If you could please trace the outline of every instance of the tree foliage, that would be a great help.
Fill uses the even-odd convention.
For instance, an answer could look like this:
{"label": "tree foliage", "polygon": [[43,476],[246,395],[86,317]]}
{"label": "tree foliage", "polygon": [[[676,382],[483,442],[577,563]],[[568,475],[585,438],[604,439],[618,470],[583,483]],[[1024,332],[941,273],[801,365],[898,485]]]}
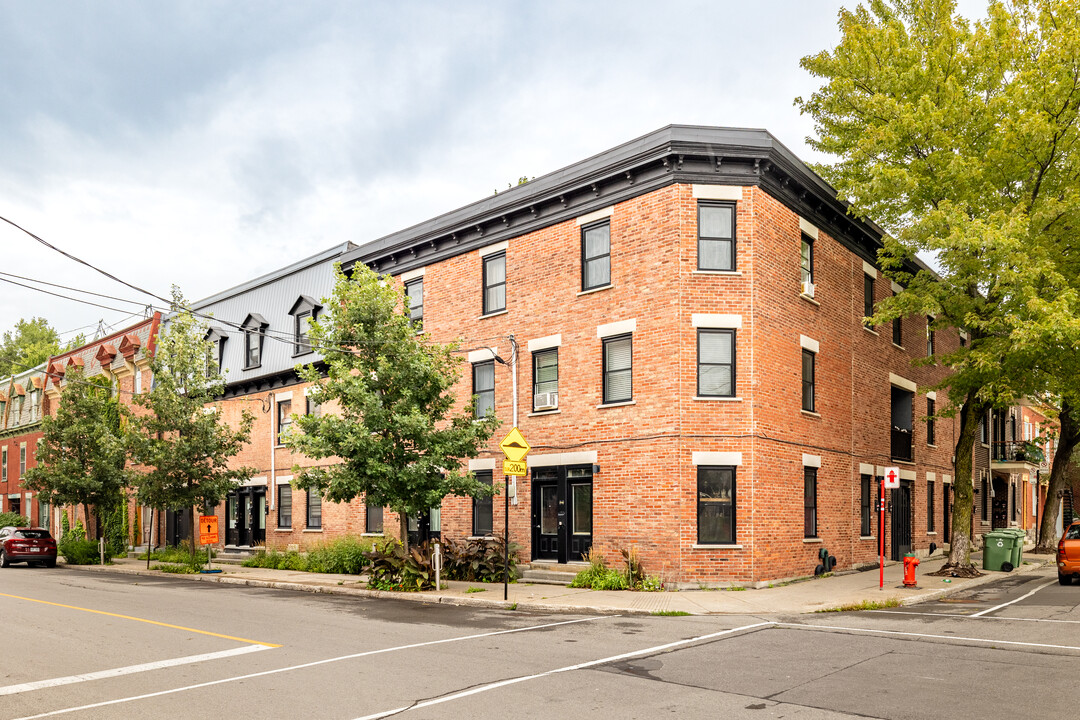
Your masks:
{"label": "tree foliage", "polygon": [[[816,121],[811,146],[838,159],[816,170],[835,186],[857,216],[875,219],[888,232],[879,259],[885,274],[905,287],[901,293],[878,304],[873,321],[878,324],[911,315],[935,315],[934,328],[964,328],[970,336],[966,346],[931,359],[953,370],[945,384],[950,401],[943,414],[960,414],[961,429],[956,448],[951,564],[968,565],[972,505],[971,448],[980,419],[989,407],[1007,405],[1020,396],[1060,390],[1064,373],[1071,373],[1080,339],[1076,241],[1080,204],[1077,121],[1080,98],[1080,30],[1076,0],[1020,0],[989,3],[987,17],[973,24],[956,15],[954,0],[874,0],[840,15],[841,42],[835,49],[804,58],[801,65],[825,84],[808,99],[795,102]],[[912,263],[917,252],[935,258],[937,274]]]}
{"label": "tree foliage", "polygon": [[149,360],[155,381],[149,392],[134,396],[134,404],[144,412],[135,412],[131,423],[132,431],[131,445],[133,460],[140,465],[133,477],[139,503],[158,510],[190,508],[194,528],[194,508],[215,508],[238,483],[250,478],[254,471],[247,467],[230,467],[231,461],[249,440],[254,417],[248,412],[243,412],[235,429],[223,421],[217,401],[224,390],[224,381],[209,351],[210,344],[206,339],[207,326],[194,317],[175,287],[169,324],[158,333],[155,356]]}
{"label": "tree foliage", "polygon": [[60,351],[60,337],[44,318],[36,317],[29,320],[21,319],[17,322],[13,331],[4,332],[3,340],[0,344],[0,376],[12,375],[41,364]]}
{"label": "tree foliage", "polygon": [[107,381],[101,377],[86,378],[78,366],[70,366],[64,376],[62,392],[55,415],[43,418],[43,439],[37,451],[37,466],[27,471],[24,486],[56,506],[83,505],[86,524],[89,529],[91,508],[98,518],[122,502],[129,475],[126,470],[126,444],[123,426],[127,411],[114,395]]}
{"label": "tree foliage", "polygon": [[294,468],[296,488],[316,487],[325,499],[340,503],[365,495],[368,504],[392,508],[401,518],[402,540],[406,542],[405,519],[426,513],[448,495],[485,497],[493,491],[460,466],[462,459],[474,457],[499,424],[493,416],[475,420],[473,403],[454,414],[454,389],[462,360],[451,353],[454,348],[427,341],[403,312],[403,296],[398,287],[360,264],[349,279],[337,269],[333,296],[323,302],[328,311],[311,325],[311,340],[316,347],[344,349],[325,351],[326,380],[312,364],[298,370],[303,379],[314,384],[309,390],[310,401],[323,405],[332,404],[336,411],[298,416],[285,444],[312,459],[334,459],[324,467]]}

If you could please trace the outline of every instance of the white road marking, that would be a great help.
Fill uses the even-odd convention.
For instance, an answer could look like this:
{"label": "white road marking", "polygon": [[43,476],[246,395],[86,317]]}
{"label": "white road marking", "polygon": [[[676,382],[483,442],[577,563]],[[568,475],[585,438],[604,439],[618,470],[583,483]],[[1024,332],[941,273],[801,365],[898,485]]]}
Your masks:
{"label": "white road marking", "polygon": [[233,649],[158,661],[69,676],[0,687],[0,696],[12,695],[37,690],[95,680],[112,678],[160,669],[230,657],[274,648],[263,645],[251,645]]}
{"label": "white road marking", "polygon": [[1034,589],[1023,596],[971,615],[970,617],[980,617],[1023,600],[1033,595],[1039,591],[1056,583],[1058,581],[1050,581]]}
{"label": "white road marking", "polygon": [[303,669],[340,661],[416,648],[528,631],[592,621],[616,618],[620,615],[611,615],[548,623],[539,625],[449,638],[363,652],[315,661],[296,665],[210,681],[136,696],[121,698],[52,711],[13,720],[33,720],[146,699],[228,683]]}
{"label": "white road marking", "polygon": [[633,657],[650,654],[747,630],[776,626],[774,622],[762,622],[669,643],[600,659],[563,667],[527,676],[512,678],[469,689],[455,694],[429,700],[361,717],[356,720],[375,720],[406,711],[424,708],[507,686],[552,675],[586,668],[609,663]]}
{"label": "white road marking", "polygon": [[940,617],[955,619],[969,619],[1011,621],[1036,622],[1076,624],[1080,624],[1080,620],[1053,619],[1041,618],[1027,618],[1003,616],[990,616],[968,615],[944,613],[937,613],[906,611],[875,610],[870,612],[877,613],[908,615]]}
{"label": "white road marking", "polygon": [[961,641],[991,644],[996,645],[1004,645],[1080,651],[1080,646],[1073,646],[1002,640],[944,635],[929,634],[884,630],[810,624],[792,623],[775,623],[779,627],[788,627],[792,628],[829,630],[858,633],[878,634],[947,640],[952,642]]}

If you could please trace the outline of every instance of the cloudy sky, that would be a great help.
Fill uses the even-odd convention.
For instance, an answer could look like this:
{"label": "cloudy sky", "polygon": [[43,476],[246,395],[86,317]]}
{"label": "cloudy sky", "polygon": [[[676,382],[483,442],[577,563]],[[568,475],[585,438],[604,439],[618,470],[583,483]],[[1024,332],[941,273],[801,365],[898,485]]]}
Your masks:
{"label": "cloudy sky", "polygon": [[[568,1],[412,2],[126,2],[59,0],[0,4],[0,214],[53,244],[162,297],[177,283],[189,299],[201,298],[346,240],[362,244],[504,189],[522,175],[539,176],[673,122],[767,128],[804,160],[819,160],[804,146],[813,126],[792,104],[795,96],[811,94],[818,84],[797,66],[800,57],[835,45],[837,11],[855,0]],[[78,296],[114,309],[89,306],[0,282],[0,331],[10,329],[20,317],[43,316],[58,330],[92,332],[99,319],[118,329],[152,300],[65,258],[6,224],[0,225],[0,281],[16,275],[115,296],[121,300]],[[962,0],[965,15],[982,14],[983,0]]]}

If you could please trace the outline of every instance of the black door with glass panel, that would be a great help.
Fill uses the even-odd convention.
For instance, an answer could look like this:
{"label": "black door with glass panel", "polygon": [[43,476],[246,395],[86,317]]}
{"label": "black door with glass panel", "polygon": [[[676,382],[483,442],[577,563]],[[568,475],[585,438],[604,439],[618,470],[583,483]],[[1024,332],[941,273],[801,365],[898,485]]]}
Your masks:
{"label": "black door with glass panel", "polygon": [[532,558],[555,560],[561,563],[583,560],[592,545],[592,513],[593,497],[592,466],[538,468],[533,471],[532,493],[533,513]]}
{"label": "black door with glass panel", "polygon": [[410,545],[418,545],[431,540],[437,541],[441,540],[441,507],[431,508],[425,517],[411,517],[407,519],[407,529]]}
{"label": "black door with glass panel", "polygon": [[240,546],[251,546],[263,544],[265,540],[266,502],[266,487],[245,487],[231,493],[227,496],[226,519],[226,544]]}
{"label": "black door with glass panel", "polygon": [[891,516],[892,520],[892,560],[901,561],[905,554],[912,551],[912,519],[911,508],[913,485],[911,481],[902,481],[899,488],[891,490],[892,498]]}

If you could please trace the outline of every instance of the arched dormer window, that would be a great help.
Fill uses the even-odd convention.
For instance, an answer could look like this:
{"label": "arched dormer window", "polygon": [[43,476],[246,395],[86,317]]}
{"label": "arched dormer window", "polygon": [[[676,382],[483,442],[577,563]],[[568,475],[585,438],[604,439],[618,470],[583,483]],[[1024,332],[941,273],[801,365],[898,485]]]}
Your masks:
{"label": "arched dormer window", "polygon": [[260,367],[261,363],[264,335],[265,330],[269,324],[262,315],[251,313],[244,322],[241,327],[244,333],[244,370]]}
{"label": "arched dormer window", "polygon": [[301,294],[288,313],[294,318],[294,350],[293,355],[294,357],[312,352],[308,334],[309,332],[310,322],[314,321],[322,307],[311,297]]}

